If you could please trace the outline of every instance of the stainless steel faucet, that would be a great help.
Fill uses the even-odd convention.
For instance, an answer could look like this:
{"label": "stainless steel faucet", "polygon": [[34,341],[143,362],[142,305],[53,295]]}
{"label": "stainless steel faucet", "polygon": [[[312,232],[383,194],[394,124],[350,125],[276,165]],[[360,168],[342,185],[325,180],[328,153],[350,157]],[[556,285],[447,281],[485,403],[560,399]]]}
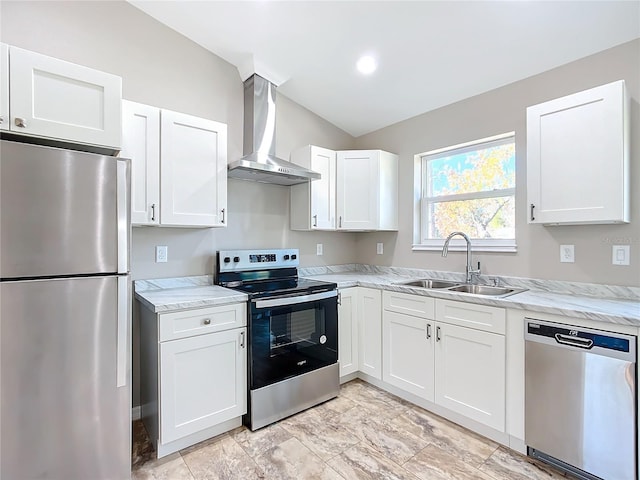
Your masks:
{"label": "stainless steel faucet", "polygon": [[474,276],[478,276],[480,273],[480,263],[478,262],[478,269],[473,269],[471,265],[471,241],[468,236],[464,233],[459,231],[455,231],[450,234],[446,239],[443,247],[442,254],[443,257],[447,257],[450,240],[455,236],[458,235],[464,238],[466,242],[466,283],[473,283]]}

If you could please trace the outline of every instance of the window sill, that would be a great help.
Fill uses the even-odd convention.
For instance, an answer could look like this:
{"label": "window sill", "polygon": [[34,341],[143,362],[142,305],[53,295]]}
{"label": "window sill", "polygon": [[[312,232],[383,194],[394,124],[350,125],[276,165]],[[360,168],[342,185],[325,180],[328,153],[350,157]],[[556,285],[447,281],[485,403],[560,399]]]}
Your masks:
{"label": "window sill", "polygon": [[[505,253],[517,253],[517,247],[516,243],[512,241],[494,242],[488,243],[477,240],[475,241],[471,240],[471,248],[472,252]],[[444,239],[442,240],[435,240],[422,244],[412,244],[412,251],[442,251],[444,243]],[[451,240],[448,251],[466,251],[466,243],[461,240]]]}

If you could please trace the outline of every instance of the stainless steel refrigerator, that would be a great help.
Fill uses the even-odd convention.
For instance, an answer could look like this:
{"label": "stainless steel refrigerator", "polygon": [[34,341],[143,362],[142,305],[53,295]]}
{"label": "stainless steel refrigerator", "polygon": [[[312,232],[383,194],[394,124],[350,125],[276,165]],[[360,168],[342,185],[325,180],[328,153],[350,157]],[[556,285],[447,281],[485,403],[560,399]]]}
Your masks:
{"label": "stainless steel refrigerator", "polygon": [[130,349],[131,285],[129,271],[129,160],[112,157],[1,140],[0,145],[0,349],[0,479],[52,479],[69,480],[130,479],[131,405],[130,392],[131,374]]}

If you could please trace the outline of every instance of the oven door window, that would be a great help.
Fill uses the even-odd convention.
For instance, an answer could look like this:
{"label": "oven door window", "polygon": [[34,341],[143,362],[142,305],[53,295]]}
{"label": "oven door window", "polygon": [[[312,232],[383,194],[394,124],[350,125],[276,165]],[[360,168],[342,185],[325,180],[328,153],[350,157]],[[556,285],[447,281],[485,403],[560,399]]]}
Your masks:
{"label": "oven door window", "polygon": [[257,308],[253,303],[250,327],[250,340],[251,374],[250,385],[252,389],[258,388],[335,363],[337,359],[337,306],[336,297],[300,304],[264,308]]}

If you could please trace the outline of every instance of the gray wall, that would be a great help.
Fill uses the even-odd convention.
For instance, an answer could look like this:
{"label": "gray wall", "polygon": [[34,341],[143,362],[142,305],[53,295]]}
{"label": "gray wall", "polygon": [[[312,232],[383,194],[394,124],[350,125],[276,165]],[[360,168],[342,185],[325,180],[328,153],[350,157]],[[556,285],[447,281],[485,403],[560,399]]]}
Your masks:
{"label": "gray wall", "polygon": [[[0,4],[0,41],[119,75],[123,78],[123,98],[223,122],[228,125],[228,159],[233,160],[242,156],[243,86],[236,68],[125,2],[36,2],[3,0]],[[298,247],[301,251],[301,262],[305,265],[341,264],[351,262],[355,256],[356,235],[349,233],[310,233],[289,231],[289,188],[229,179],[228,192],[228,227],[219,229],[195,229],[133,228],[132,273],[134,279],[207,274],[213,272],[213,258],[216,250],[225,248]],[[277,155],[287,159],[291,150],[307,144],[316,144],[335,149],[352,148],[354,138],[284,96],[278,94],[277,127]],[[167,245],[169,261],[163,265],[154,263],[155,245]],[[324,256],[316,257],[316,243],[324,243]]]}
{"label": "gray wall", "polygon": [[[479,253],[473,257],[481,261],[483,273],[595,283],[640,286],[640,39],[552,70],[410,119],[358,138],[355,143],[362,148],[377,147],[400,154],[400,220],[398,233],[359,234],[356,262],[363,263],[457,271],[464,271],[464,253],[452,254],[443,259],[439,252],[413,252],[411,248],[413,231],[413,174],[414,154],[511,131],[516,131],[516,172],[517,176],[516,211],[516,231],[518,250],[516,254]],[[526,224],[526,107],[531,105],[624,78],[631,100],[631,224],[622,225],[562,226],[550,227]],[[615,244],[631,244],[631,266],[613,266],[611,246]],[[575,263],[560,263],[559,248],[561,244],[575,244]],[[376,255],[376,242],[385,242],[384,256]]]}

